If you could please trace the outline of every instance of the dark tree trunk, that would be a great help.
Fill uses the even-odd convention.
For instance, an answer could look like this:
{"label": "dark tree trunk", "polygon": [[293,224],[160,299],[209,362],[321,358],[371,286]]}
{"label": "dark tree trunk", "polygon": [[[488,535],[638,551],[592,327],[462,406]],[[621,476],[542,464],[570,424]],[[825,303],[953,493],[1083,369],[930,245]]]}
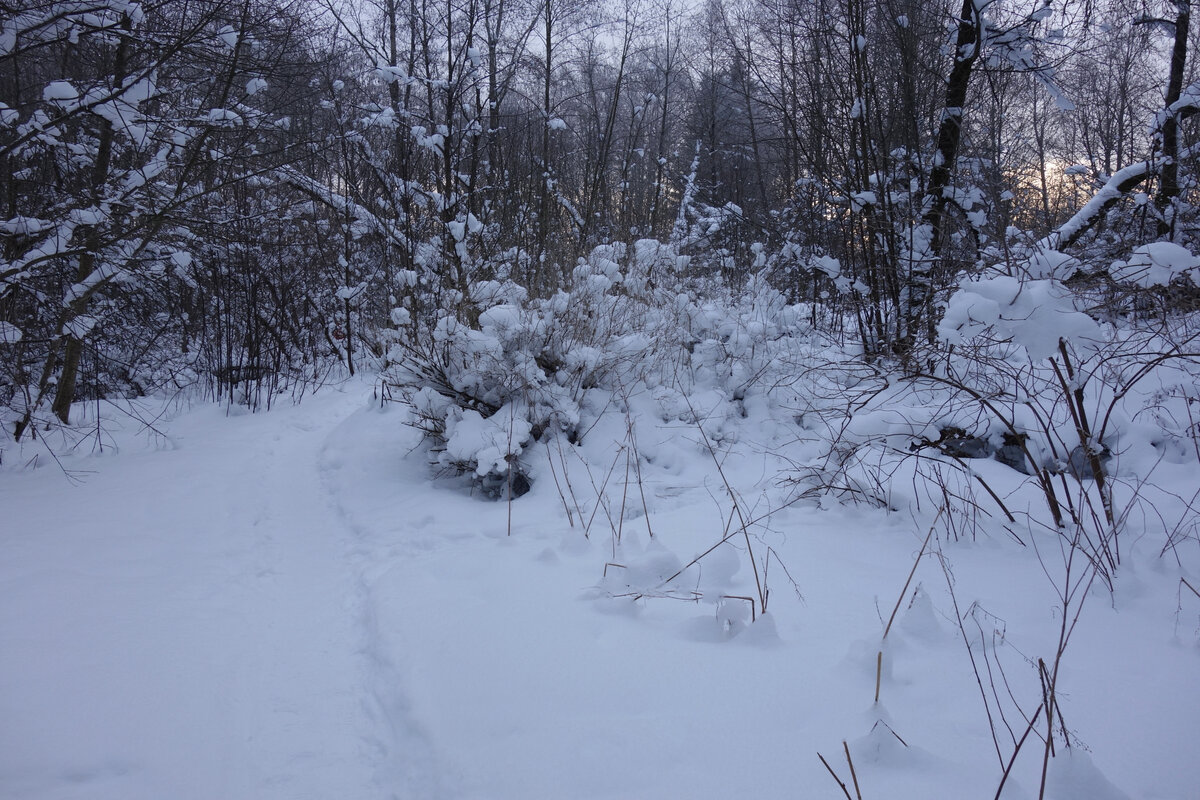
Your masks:
{"label": "dark tree trunk", "polygon": [[932,302],[936,288],[939,254],[942,245],[945,213],[948,203],[946,191],[950,186],[961,138],[963,115],[971,73],[979,55],[980,48],[978,16],[974,0],[964,0],[959,20],[953,65],[946,86],[943,114],[936,141],[936,148],[925,196],[922,223],[927,241],[914,248],[914,259],[909,280],[909,291],[907,329],[901,343],[903,351],[909,351],[922,331],[928,335],[933,336]]}
{"label": "dark tree trunk", "polygon": [[[1180,191],[1178,179],[1178,117],[1168,111],[1161,127],[1162,153],[1163,163],[1156,203],[1160,213],[1158,232],[1160,237],[1173,237],[1175,230],[1175,201]],[[1168,109],[1180,99],[1186,62],[1190,16],[1190,0],[1175,0],[1178,12],[1175,22],[1175,32],[1165,104]]]}

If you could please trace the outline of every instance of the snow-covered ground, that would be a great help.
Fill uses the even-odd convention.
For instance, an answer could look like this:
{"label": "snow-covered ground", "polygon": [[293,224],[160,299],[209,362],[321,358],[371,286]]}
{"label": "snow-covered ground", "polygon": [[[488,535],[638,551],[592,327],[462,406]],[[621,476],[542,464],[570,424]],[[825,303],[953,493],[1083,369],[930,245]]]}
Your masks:
{"label": "snow-covered ground", "polygon": [[[601,417],[579,447],[539,445],[529,456],[534,490],[510,504],[472,496],[464,479],[437,478],[400,404],[380,407],[367,384],[351,382],[265,413],[233,415],[214,405],[170,406],[151,434],[132,418],[110,411],[103,451],[88,438],[54,464],[37,445],[5,446],[0,483],[0,797],[39,800],[419,798],[835,798],[844,796],[818,752],[855,795],[847,751],[863,798],[992,798],[1025,720],[1041,704],[1037,659],[1053,660],[1063,618],[1056,591],[1062,564],[1057,538],[1046,531],[1026,531],[1025,547],[997,530],[953,538],[940,526],[905,587],[933,518],[814,499],[791,504],[789,432],[750,420],[720,447],[720,473],[695,427],[640,418],[635,447],[626,425],[639,406]],[[1068,800],[1200,797],[1200,600],[1180,585],[1181,576],[1200,587],[1197,543],[1189,540],[1162,558],[1163,533],[1147,528],[1126,545],[1114,592],[1094,584],[1059,671],[1059,708],[1076,746],[1057,746],[1045,796]],[[1043,751],[1040,720],[1003,790],[1006,798],[1038,797]],[[720,543],[735,513],[725,479],[735,488],[755,532]],[[760,583],[770,592],[767,615],[752,614]],[[960,617],[973,643],[974,667],[956,623]],[[663,580],[718,544],[664,589]],[[885,641],[882,634],[898,600],[900,611]]]}

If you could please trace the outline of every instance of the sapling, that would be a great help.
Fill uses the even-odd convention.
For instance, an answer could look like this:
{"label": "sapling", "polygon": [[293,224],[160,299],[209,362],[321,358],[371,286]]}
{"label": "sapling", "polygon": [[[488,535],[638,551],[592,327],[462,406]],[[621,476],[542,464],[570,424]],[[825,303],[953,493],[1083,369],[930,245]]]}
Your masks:
{"label": "sapling", "polygon": [[[932,536],[945,509],[944,505],[938,512],[924,540],[887,623],[881,638],[885,643],[904,597],[907,593],[909,587]],[[883,648],[877,652],[876,678],[874,702],[879,703],[882,671]]]}

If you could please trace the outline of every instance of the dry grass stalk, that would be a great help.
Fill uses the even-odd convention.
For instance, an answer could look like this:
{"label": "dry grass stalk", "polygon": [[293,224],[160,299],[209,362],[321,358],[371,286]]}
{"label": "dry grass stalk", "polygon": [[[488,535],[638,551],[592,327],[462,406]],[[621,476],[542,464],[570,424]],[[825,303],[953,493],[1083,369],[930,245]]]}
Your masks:
{"label": "dry grass stalk", "polygon": [[821,762],[839,786],[848,800],[853,800],[846,785],[818,751],[817,755]]}
{"label": "dry grass stalk", "polygon": [[848,763],[857,800],[862,800],[862,797],[855,769],[847,743],[844,739],[843,744],[844,752]]}

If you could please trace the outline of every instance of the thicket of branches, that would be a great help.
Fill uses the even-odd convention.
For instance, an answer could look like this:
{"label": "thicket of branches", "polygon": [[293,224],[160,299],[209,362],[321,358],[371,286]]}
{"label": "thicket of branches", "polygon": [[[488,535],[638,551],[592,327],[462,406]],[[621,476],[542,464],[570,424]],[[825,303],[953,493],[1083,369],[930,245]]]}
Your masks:
{"label": "thicket of branches", "polygon": [[[1054,5],[1022,0],[850,0],[711,0],[699,7],[674,0],[577,3],[564,0],[380,0],[352,6],[303,0],[18,0],[0,8],[0,396],[5,434],[20,439],[53,422],[69,423],[72,402],[188,386],[252,406],[323,380],[327,372],[395,361],[427,384],[453,367],[447,330],[481,330],[481,316],[503,301],[548,313],[554,297],[596,299],[597,246],[631,254],[605,292],[656,301],[704,281],[737,289],[752,277],[809,306],[814,322],[859,345],[865,360],[893,359],[913,372],[928,368],[942,307],[960,275],[1002,262],[1017,270],[1068,248],[1081,264],[1073,279],[1114,287],[1105,266],[1145,242],[1167,239],[1194,250],[1194,134],[1184,122],[1196,109],[1188,3],[1115,0]],[[669,269],[638,267],[632,244],[659,240]],[[1194,289],[1185,274],[1155,296]],[[550,377],[553,354],[530,352]],[[622,282],[640,269],[650,286]]]}

